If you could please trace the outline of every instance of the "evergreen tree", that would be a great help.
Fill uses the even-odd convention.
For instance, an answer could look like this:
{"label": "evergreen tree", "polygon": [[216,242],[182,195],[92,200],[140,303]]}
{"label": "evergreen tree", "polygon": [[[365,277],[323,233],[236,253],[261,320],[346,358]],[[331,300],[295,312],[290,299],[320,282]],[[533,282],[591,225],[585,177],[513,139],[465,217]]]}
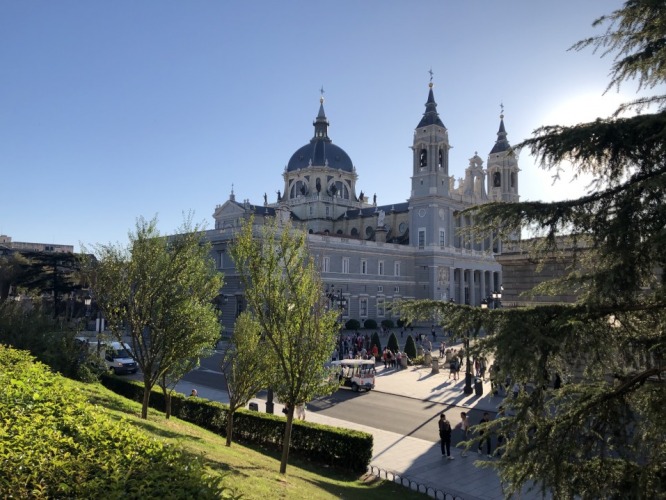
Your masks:
{"label": "evergreen tree", "polygon": [[417,354],[416,345],[414,340],[412,336],[410,335],[409,334],[406,340],[404,351],[410,359],[412,359],[416,358]]}
{"label": "evergreen tree", "polygon": [[[596,178],[590,193],[578,199],[550,203],[534,202],[489,204],[465,213],[475,218],[477,232],[492,231],[504,237],[530,229],[533,234],[532,257],[539,260],[561,253],[563,244],[571,254],[572,264],[562,277],[537,287],[538,293],[576,292],[576,304],[485,311],[434,302],[402,307],[400,311],[427,317],[437,308],[448,327],[460,330],[471,321],[482,322],[489,335],[472,349],[493,351],[501,366],[515,381],[534,383],[534,391],[523,392],[511,402],[512,417],[493,421],[494,432],[509,437],[502,448],[502,459],[493,462],[510,494],[531,483],[556,498],[663,498],[666,494],[666,418],[665,352],[666,346],[666,132],[666,95],[651,95],[623,105],[614,116],[575,126],[543,126],[517,147],[528,148],[546,168],[560,169],[565,161],[579,174],[591,174]],[[594,26],[607,25],[606,32],[577,43],[576,50],[594,46],[605,54],[616,53],[609,89],[633,79],[644,92],[666,83],[666,0],[628,0],[616,11],[595,21]],[[555,374],[567,382],[560,389],[552,389]],[[624,112],[638,109],[643,114],[624,116]],[[644,113],[651,104],[657,112]]]}
{"label": "evergreen tree", "polygon": [[399,346],[398,341],[396,335],[392,332],[389,337],[388,341],[387,342],[387,346],[391,351],[395,353],[399,350]]}

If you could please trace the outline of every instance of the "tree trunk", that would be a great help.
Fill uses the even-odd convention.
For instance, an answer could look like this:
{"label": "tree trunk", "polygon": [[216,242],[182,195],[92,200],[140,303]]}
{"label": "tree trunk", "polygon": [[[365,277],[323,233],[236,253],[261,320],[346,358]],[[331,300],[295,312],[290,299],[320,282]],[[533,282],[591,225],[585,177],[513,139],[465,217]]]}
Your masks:
{"label": "tree trunk", "polygon": [[283,445],[280,469],[280,474],[286,474],[289,452],[291,434],[293,419],[294,410],[294,406],[290,404],[289,409],[287,414],[287,418],[283,440]]}
{"label": "tree trunk", "polygon": [[232,440],[233,424],[233,419],[235,410],[234,408],[230,406],[228,411],[227,412],[227,429],[226,434],[227,432],[226,441],[226,446],[230,448]]}
{"label": "tree trunk", "polygon": [[149,406],[149,401],[152,387],[149,382],[144,379],[144,390],[142,406],[141,415],[141,419],[147,419],[148,408]]}
{"label": "tree trunk", "polygon": [[171,392],[165,391],[164,398],[165,396],[165,419],[169,419],[171,415],[171,403],[172,399],[171,396]]}

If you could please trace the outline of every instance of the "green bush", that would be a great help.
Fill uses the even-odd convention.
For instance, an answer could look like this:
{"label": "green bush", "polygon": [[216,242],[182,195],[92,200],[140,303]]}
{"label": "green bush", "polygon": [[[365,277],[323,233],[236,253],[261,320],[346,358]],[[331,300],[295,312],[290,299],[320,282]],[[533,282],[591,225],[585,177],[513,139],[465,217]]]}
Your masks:
{"label": "green bush", "polygon": [[360,325],[361,326],[359,321],[355,319],[349,319],[345,324],[345,329],[350,330],[356,330],[360,329]]}
{"label": "green bush", "polygon": [[381,321],[381,326],[386,329],[390,329],[394,328],[394,322],[390,319],[385,319]]}
{"label": "green bush", "polygon": [[387,346],[391,351],[395,353],[399,350],[399,346],[398,341],[396,335],[392,332],[389,337],[387,344]]}
{"label": "green bush", "polygon": [[373,346],[377,345],[377,354],[376,359],[377,361],[381,359],[382,352],[382,348],[380,338],[378,333],[374,332],[371,338],[370,352],[372,352],[373,348]]}
{"label": "green bush", "polygon": [[83,395],[69,388],[66,379],[54,374],[25,351],[19,351],[0,345],[0,455],[0,498],[219,498],[219,485],[206,473],[201,458],[187,454],[178,449],[151,438],[136,428],[111,418],[101,409],[88,403]]}
{"label": "green bush", "polygon": [[364,321],[364,328],[367,329],[375,329],[377,328],[377,324],[376,320],[369,318]]}
{"label": "green bush", "polygon": [[75,340],[76,332],[61,322],[52,318],[52,311],[42,311],[41,307],[26,308],[21,302],[7,300],[0,303],[0,344],[5,344],[20,350],[28,351],[39,361],[49,366],[52,370],[74,379],[78,378],[80,365],[86,361],[87,352],[83,352]]}
{"label": "green bush", "polygon": [[414,360],[416,357],[417,353],[416,349],[416,345],[412,335],[408,335],[407,339],[406,340],[404,351],[410,359]]}
{"label": "green bush", "polygon": [[[290,454],[305,458],[320,464],[329,465],[359,473],[366,471],[372,457],[373,438],[371,434],[326,426],[308,422],[294,421],[290,446]],[[242,442],[258,444],[275,449],[281,449],[285,423],[285,417],[241,409],[234,414],[234,439]],[[173,416],[192,423],[224,437],[226,436],[227,405],[200,398],[187,397],[179,393],[174,393],[171,400]],[[115,392],[137,402],[141,402],[143,397],[143,387],[141,383],[109,374],[105,374],[101,380],[106,387]],[[164,412],[165,400],[161,391],[153,390],[150,397],[150,407]]]}
{"label": "green bush", "polygon": [[406,320],[402,318],[398,318],[397,321],[397,325],[400,329],[401,328],[404,326],[408,327],[409,325]]}

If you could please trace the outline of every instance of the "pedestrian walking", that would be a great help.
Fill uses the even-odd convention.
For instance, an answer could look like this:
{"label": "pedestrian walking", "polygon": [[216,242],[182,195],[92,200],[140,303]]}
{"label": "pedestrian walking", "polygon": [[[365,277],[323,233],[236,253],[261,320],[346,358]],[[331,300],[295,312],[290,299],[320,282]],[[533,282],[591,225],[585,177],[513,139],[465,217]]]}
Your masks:
{"label": "pedestrian walking", "polygon": [[[463,436],[462,441],[467,441],[469,436],[470,428],[470,423],[466,412],[461,412],[461,421],[456,427],[462,430]],[[467,457],[467,452],[463,449],[461,453],[461,457]]]}
{"label": "pedestrian walking", "polygon": [[454,458],[451,454],[450,450],[452,429],[450,424],[446,417],[445,413],[441,412],[438,424],[439,424],[439,434],[441,441],[441,448],[442,456],[447,456],[447,460],[453,460]]}
{"label": "pedestrian walking", "polygon": [[445,354],[445,343],[443,340],[440,345],[439,352],[440,354],[440,358],[444,358]]}
{"label": "pedestrian walking", "polygon": [[306,417],[306,408],[305,404],[300,404],[295,407],[296,415],[297,419],[304,421],[305,421]]}
{"label": "pedestrian walking", "polygon": [[[487,458],[492,458],[491,449],[491,437],[490,432],[486,430],[480,429],[479,432],[481,439],[478,446],[477,453],[482,455],[482,450],[484,442],[486,443]],[[489,422],[490,420],[488,412],[484,412],[483,416],[479,423],[481,425]]]}

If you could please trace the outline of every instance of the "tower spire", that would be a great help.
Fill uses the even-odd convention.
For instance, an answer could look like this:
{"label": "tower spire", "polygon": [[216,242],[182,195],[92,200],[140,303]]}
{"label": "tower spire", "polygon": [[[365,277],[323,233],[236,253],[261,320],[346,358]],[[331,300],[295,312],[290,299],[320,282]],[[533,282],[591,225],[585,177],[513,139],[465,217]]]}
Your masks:
{"label": "tower spire", "polygon": [[315,130],[314,138],[310,141],[313,142],[319,140],[324,140],[330,143],[330,138],[328,138],[327,130],[329,123],[326,117],[325,112],[323,107],[324,99],[324,90],[323,85],[320,89],[320,106],[317,117],[313,123]]}
{"label": "tower spire", "polygon": [[510,150],[511,147],[509,143],[507,138],[507,134],[503,120],[504,116],[504,106],[502,102],[500,105],[501,110],[500,119],[500,123],[495,144],[489,154],[504,152]]}
{"label": "tower spire", "polygon": [[426,106],[426,110],[422,118],[416,128],[424,127],[428,125],[438,125],[445,129],[445,127],[438,114],[437,109],[437,103],[435,102],[433,90],[433,74],[432,70],[429,71],[430,77],[430,81],[428,85],[429,89],[428,99],[425,105]]}

